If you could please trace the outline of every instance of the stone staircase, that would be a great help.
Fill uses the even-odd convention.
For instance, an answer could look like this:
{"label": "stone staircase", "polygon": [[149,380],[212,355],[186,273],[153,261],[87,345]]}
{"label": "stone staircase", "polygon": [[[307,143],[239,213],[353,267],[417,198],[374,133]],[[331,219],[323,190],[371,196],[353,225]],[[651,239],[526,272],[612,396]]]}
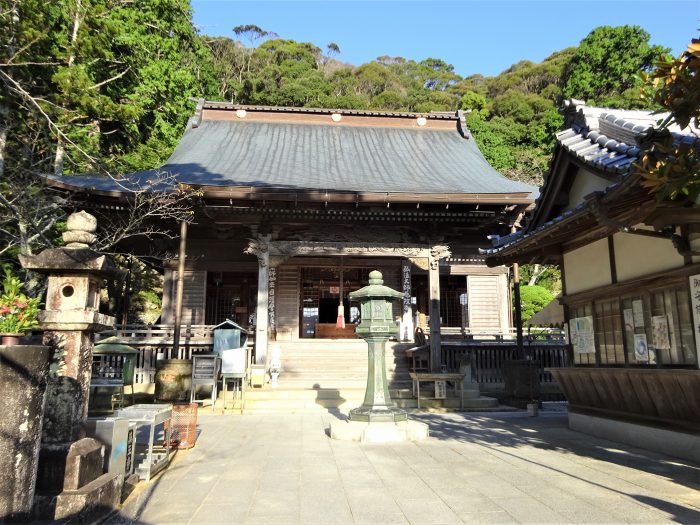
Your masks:
{"label": "stone staircase", "polygon": [[[246,412],[282,412],[291,413],[325,411],[335,411],[344,412],[361,405],[364,398],[367,376],[367,343],[363,340],[337,340],[309,339],[305,340],[271,343],[281,349],[282,368],[276,388],[268,384],[261,388],[248,388],[246,395]],[[404,351],[414,345],[389,341],[386,346],[385,354],[387,378],[392,399],[400,408],[411,409],[417,407],[417,401],[412,391],[412,382],[409,375],[409,364]],[[476,410],[492,410],[499,405],[496,400],[479,396],[478,385],[474,384],[465,387],[465,409]],[[425,399],[421,397],[421,410],[444,410],[459,409],[459,399],[453,397],[445,400]]]}
{"label": "stone staircase", "polygon": [[[344,388],[365,388],[366,384],[368,360],[367,351],[367,343],[363,340],[333,340],[311,339],[298,341],[273,343],[281,348],[282,366],[277,388],[309,388],[313,389]],[[404,352],[411,345],[392,342],[388,342],[385,349],[386,372],[390,388],[411,388],[408,365]]]}

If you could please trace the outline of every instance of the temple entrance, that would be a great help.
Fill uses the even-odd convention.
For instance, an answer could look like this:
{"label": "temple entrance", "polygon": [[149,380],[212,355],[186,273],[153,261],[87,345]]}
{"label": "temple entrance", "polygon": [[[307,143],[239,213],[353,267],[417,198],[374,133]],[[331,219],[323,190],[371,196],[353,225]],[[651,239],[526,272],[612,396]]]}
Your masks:
{"label": "temple entrance", "polygon": [[[302,268],[301,279],[300,338],[357,338],[354,332],[355,326],[359,321],[360,313],[358,305],[348,300],[348,294],[366,285],[371,268],[343,267],[337,266],[330,267]],[[344,312],[345,328],[337,326],[341,293]]]}
{"label": "temple entrance", "polygon": [[209,272],[207,273],[205,324],[216,325],[227,319],[231,320],[246,328],[253,323],[251,317],[255,312],[257,297],[257,274],[253,272]]}

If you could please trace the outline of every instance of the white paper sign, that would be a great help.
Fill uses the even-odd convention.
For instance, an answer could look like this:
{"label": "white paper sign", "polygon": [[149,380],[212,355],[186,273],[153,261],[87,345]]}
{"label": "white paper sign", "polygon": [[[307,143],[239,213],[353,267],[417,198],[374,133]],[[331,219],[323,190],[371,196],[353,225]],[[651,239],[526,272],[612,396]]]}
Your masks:
{"label": "white paper sign", "polygon": [[654,345],[657,350],[670,350],[669,325],[666,316],[652,316],[652,323],[654,338]]}
{"label": "white paper sign", "polygon": [[625,309],[623,310],[625,329],[626,332],[632,333],[634,332],[633,309]]}
{"label": "white paper sign", "polygon": [[696,355],[700,356],[700,275],[689,276],[691,304],[692,311],[695,341],[696,345]]}
{"label": "white paper sign", "polygon": [[447,393],[446,385],[446,381],[438,380],[439,381],[435,381],[435,398],[438,399],[446,399]]}
{"label": "white paper sign", "polygon": [[572,344],[574,348],[574,352],[578,354],[586,354],[595,353],[595,342],[592,316],[588,316],[584,317],[576,318],[570,320],[570,335]]}
{"label": "white paper sign", "polygon": [[634,327],[644,327],[644,323],[643,304],[642,300],[636,300],[632,302],[633,311]]}
{"label": "white paper sign", "polygon": [[649,361],[649,351],[646,336],[646,334],[634,334],[634,341],[635,357],[638,362],[645,362],[645,363]]}

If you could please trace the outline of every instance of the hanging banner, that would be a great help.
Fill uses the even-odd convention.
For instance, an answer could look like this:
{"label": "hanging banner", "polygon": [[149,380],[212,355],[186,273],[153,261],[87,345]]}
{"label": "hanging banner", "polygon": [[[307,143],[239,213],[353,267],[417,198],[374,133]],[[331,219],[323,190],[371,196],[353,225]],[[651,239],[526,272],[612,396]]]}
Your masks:
{"label": "hanging banner", "polygon": [[592,316],[587,316],[585,317],[575,318],[570,320],[570,336],[573,347],[575,353],[580,354],[588,354],[595,353],[595,342]]}

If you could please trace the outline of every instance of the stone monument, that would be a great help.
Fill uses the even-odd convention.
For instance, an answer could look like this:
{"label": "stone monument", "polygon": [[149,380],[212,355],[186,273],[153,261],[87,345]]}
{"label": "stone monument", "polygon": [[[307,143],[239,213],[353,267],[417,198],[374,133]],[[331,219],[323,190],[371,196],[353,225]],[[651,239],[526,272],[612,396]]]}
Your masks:
{"label": "stone monument", "polygon": [[425,439],[428,435],[428,428],[426,424],[408,420],[406,411],[395,406],[390,397],[386,376],[385,355],[385,346],[390,336],[398,336],[398,329],[393,316],[392,301],[402,299],[404,294],[383,285],[382,274],[376,270],[369,273],[369,285],[349,294],[349,299],[360,302],[361,314],[361,321],[355,332],[368,342],[368,373],[366,390],[363,405],[350,411],[348,421],[335,421],[331,423],[331,438],[367,442],[390,442]]}
{"label": "stone monument", "polygon": [[37,472],[49,358],[49,348],[44,346],[10,345],[0,347],[0,384],[2,388],[0,399],[0,470],[2,477],[0,484],[0,523],[9,522],[30,522],[37,477]]}

